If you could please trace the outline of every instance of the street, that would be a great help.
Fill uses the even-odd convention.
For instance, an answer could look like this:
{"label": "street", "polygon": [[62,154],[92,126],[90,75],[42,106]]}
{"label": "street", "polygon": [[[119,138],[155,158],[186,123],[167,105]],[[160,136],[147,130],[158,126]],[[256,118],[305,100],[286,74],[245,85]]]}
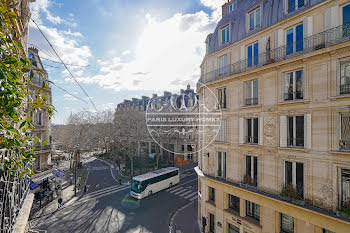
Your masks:
{"label": "street", "polygon": [[195,171],[192,169],[182,172],[180,177],[181,179],[179,184],[171,188],[152,195],[141,200],[137,200],[129,196],[130,189],[130,185],[117,185],[116,180],[112,177],[110,168],[106,163],[95,159],[91,159],[82,165],[88,167],[90,171],[87,179],[88,191],[83,196],[73,203],[65,203],[63,208],[49,215],[31,221],[31,228],[36,229],[45,230],[49,232],[123,232],[133,233],[134,232],[145,232],[160,233],[169,232],[169,224],[172,214],[181,207],[197,199],[197,177]]}

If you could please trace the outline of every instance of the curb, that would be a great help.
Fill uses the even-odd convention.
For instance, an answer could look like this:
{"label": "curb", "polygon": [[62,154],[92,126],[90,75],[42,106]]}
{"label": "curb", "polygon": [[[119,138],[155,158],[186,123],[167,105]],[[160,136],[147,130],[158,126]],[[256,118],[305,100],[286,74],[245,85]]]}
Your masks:
{"label": "curb", "polygon": [[178,213],[189,206],[193,204],[193,202],[191,202],[183,206],[174,212],[171,218],[169,225],[169,233],[173,233],[173,223],[175,218]]}

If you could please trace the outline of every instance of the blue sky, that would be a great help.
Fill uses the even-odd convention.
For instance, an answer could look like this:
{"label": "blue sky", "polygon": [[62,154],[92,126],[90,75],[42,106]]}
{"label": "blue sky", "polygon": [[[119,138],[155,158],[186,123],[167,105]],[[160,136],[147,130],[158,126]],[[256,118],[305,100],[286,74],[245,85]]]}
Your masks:
{"label": "blue sky", "polygon": [[[224,0],[119,0],[98,0],[70,1],[37,0],[31,4],[32,17],[39,25],[65,63],[79,66],[68,66],[73,74],[91,97],[98,110],[113,109],[125,99],[169,91],[176,92],[181,88],[185,88],[189,82],[193,87],[201,74],[199,66],[205,54],[204,42],[207,34],[213,31],[221,13],[220,9]],[[83,110],[94,110],[92,104],[73,98],[52,84],[53,103],[58,111],[51,122],[56,123],[65,123],[65,119],[69,114]],[[50,80],[60,87],[81,98],[89,100],[70,77],[62,65],[42,59]],[[40,34],[32,22],[29,28],[29,46],[34,45],[40,49],[39,55],[43,58],[59,61],[48,44]]]}

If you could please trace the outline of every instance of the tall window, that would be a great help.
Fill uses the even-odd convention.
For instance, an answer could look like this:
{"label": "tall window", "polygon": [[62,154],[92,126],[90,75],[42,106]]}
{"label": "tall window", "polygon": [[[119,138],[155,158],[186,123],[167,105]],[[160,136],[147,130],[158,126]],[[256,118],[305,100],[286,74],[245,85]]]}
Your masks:
{"label": "tall window", "polygon": [[258,8],[248,13],[249,25],[249,31],[251,31],[257,28],[261,27],[261,16],[260,7],[258,7]]}
{"label": "tall window", "polygon": [[209,187],[209,201],[215,202],[215,189],[211,187]]}
{"label": "tall window", "polygon": [[260,221],[260,207],[259,205],[249,201],[246,201],[246,215],[250,217],[256,219],[254,220]]}
{"label": "tall window", "polygon": [[299,198],[303,198],[304,196],[304,164],[302,163],[297,163],[299,162],[294,163],[289,161],[285,161],[285,185],[288,186],[293,187],[294,190],[295,188],[295,193]]}
{"label": "tall window", "polygon": [[246,82],[244,87],[245,103],[246,106],[257,105],[258,103],[258,80],[253,80],[255,81]]}
{"label": "tall window", "polygon": [[237,3],[238,5],[237,0],[234,0],[228,7],[228,11],[231,12],[235,10],[236,8],[237,10]]}
{"label": "tall window", "polygon": [[237,227],[231,224],[228,224],[228,233],[240,233],[240,228]]}
{"label": "tall window", "polygon": [[286,47],[286,51],[287,55],[291,54],[295,52],[298,52],[303,50],[303,24],[301,24],[287,30],[286,33],[286,42],[287,46]]}
{"label": "tall window", "polygon": [[37,115],[37,123],[39,126],[42,125],[42,113],[40,110]]}
{"label": "tall window", "polygon": [[41,133],[37,133],[36,137],[39,139],[39,140],[36,145],[37,147],[41,147],[42,138],[42,134]]}
{"label": "tall window", "polygon": [[339,90],[340,88],[340,94],[350,94],[350,61],[342,61],[344,62],[340,62],[340,85]]}
{"label": "tall window", "polygon": [[257,186],[258,180],[258,158],[254,156],[246,156],[245,166],[244,183],[251,185]]}
{"label": "tall window", "polygon": [[341,169],[341,189],[340,196],[341,204],[340,202],[341,207],[346,207],[350,206],[350,169]]}
{"label": "tall window", "polygon": [[294,217],[281,213],[281,231],[287,233],[294,233]]}
{"label": "tall window", "polygon": [[222,109],[226,109],[226,88],[222,88],[218,89],[218,101],[219,105],[218,108]]}
{"label": "tall window", "polygon": [[215,219],[214,215],[210,213],[209,216],[209,225],[210,229],[209,229],[211,233],[214,233],[215,231]]}
{"label": "tall window", "polygon": [[248,67],[252,67],[253,64],[256,65],[259,63],[259,44],[257,43],[255,43],[247,47],[248,61],[247,67],[248,65]]}
{"label": "tall window", "polygon": [[258,121],[259,123],[259,118],[248,118],[250,119],[246,119],[246,128],[245,143],[247,143],[258,144],[259,130],[259,126]]}
{"label": "tall window", "polygon": [[304,80],[303,75],[303,70],[298,70],[296,71],[287,73],[284,77],[284,81],[283,86],[284,84],[284,100],[286,101],[303,99]]}
{"label": "tall window", "polygon": [[290,147],[304,147],[304,116],[289,116],[287,119],[288,134],[287,141],[287,145]]}
{"label": "tall window", "polygon": [[35,158],[36,162],[36,169],[40,169],[40,155],[36,155],[36,160]]}
{"label": "tall window", "polygon": [[340,140],[339,145],[341,150],[350,150],[350,114],[342,114],[340,115],[341,121],[341,127],[340,131],[341,135],[340,136]]}
{"label": "tall window", "polygon": [[288,13],[290,13],[298,9],[303,7],[305,5],[304,1],[306,0],[287,0],[288,4]]}
{"label": "tall window", "polygon": [[220,33],[221,37],[221,43],[222,45],[228,43],[230,38],[229,33],[229,26],[227,26],[219,30],[222,32]]}
{"label": "tall window", "polygon": [[227,54],[224,55],[219,58],[219,74],[220,76],[225,75],[228,73],[228,58]]}
{"label": "tall window", "polygon": [[229,194],[228,197],[228,208],[235,211],[239,214],[240,212],[240,198],[236,196]]}
{"label": "tall window", "polygon": [[219,177],[226,178],[226,152],[217,152],[217,174]]}
{"label": "tall window", "polygon": [[215,141],[220,142],[225,142],[227,141],[226,137],[227,129],[226,122],[228,122],[224,119],[222,120],[221,121],[220,128],[217,136],[215,140]]}

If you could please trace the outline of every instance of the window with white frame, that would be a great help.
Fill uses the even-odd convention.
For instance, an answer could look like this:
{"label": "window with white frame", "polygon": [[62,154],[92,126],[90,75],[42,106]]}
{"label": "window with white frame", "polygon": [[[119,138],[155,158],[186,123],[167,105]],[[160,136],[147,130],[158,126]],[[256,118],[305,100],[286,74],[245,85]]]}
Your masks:
{"label": "window with white frame", "polygon": [[295,11],[303,7],[304,7],[305,3],[305,0],[286,0],[287,2],[287,9],[288,13],[294,12]]}
{"label": "window with white frame", "polygon": [[258,80],[253,80],[255,81],[250,81],[245,83],[244,86],[244,94],[245,98],[244,102],[246,106],[257,105],[258,103]]}
{"label": "window with white frame", "polygon": [[239,0],[235,0],[231,2],[228,7],[228,11],[229,13],[237,9],[238,1]]}
{"label": "window with white frame", "polygon": [[249,201],[247,199],[246,201],[246,215],[258,221],[260,221],[260,205],[257,204]]}
{"label": "window with white frame", "polygon": [[287,139],[287,146],[292,147],[304,147],[304,115],[300,116],[288,116],[287,119],[287,128],[288,132]]}
{"label": "window with white frame", "polygon": [[245,171],[244,178],[243,182],[249,185],[257,186],[258,184],[258,158],[255,156],[247,156],[249,155],[245,156]]}
{"label": "window with white frame", "polygon": [[304,164],[302,163],[297,162],[285,161],[284,164],[284,185],[283,189],[289,192],[294,192],[294,193],[298,198],[303,199],[304,197]]}
{"label": "window with white frame", "polygon": [[304,34],[303,24],[299,24],[299,25],[292,27],[286,30],[286,54],[288,55],[296,52],[303,51],[303,46],[304,48],[303,41]]}
{"label": "window with white frame", "polygon": [[218,151],[217,154],[217,176],[219,177],[226,178],[226,152],[224,152]]}
{"label": "window with white frame", "polygon": [[304,98],[304,74],[303,70],[299,70],[295,71],[286,73],[283,77],[283,98],[285,101],[300,100]]}
{"label": "window with white frame", "polygon": [[350,150],[350,113],[343,113],[341,114],[340,115],[340,132],[339,149],[342,150]]}
{"label": "window with white frame", "polygon": [[230,36],[229,29],[230,29],[229,25],[226,26],[220,29],[220,41],[221,45],[223,45],[229,42],[230,40]]}
{"label": "window with white frame", "polygon": [[248,46],[247,47],[247,56],[248,54],[247,65],[248,67],[252,67],[254,65],[258,65],[259,63],[259,43],[257,42],[258,43],[254,43]]}
{"label": "window with white frame", "polygon": [[220,88],[217,90],[218,96],[218,109],[226,109],[227,106],[226,101],[227,97],[226,99],[226,88],[224,87],[225,88]]}
{"label": "window with white frame", "polygon": [[249,119],[245,119],[246,123],[245,143],[258,144],[259,140],[259,118],[247,118]]}
{"label": "window with white frame", "polygon": [[226,53],[225,55],[224,55],[220,57],[219,58],[219,74],[220,76],[227,75],[228,71],[228,57]]}
{"label": "window with white frame", "polygon": [[216,138],[217,143],[218,142],[226,142],[227,138],[227,128],[226,121],[227,123],[226,119],[222,119],[224,120],[221,120],[220,128]]}
{"label": "window with white frame", "polygon": [[348,61],[341,61],[340,64],[340,74],[339,91],[340,95],[349,94],[350,94],[350,60],[346,60]]}
{"label": "window with white frame", "polygon": [[261,27],[261,16],[260,7],[259,7],[254,10],[248,13],[248,25],[249,31],[251,31],[257,28]]}
{"label": "window with white frame", "polygon": [[281,232],[288,233],[294,233],[294,217],[290,216],[286,214],[281,213],[280,218],[281,218],[281,222],[280,225],[281,223],[280,229],[281,227]]}
{"label": "window with white frame", "polygon": [[350,206],[350,169],[341,169],[341,178],[340,197],[340,208],[349,208]]}

